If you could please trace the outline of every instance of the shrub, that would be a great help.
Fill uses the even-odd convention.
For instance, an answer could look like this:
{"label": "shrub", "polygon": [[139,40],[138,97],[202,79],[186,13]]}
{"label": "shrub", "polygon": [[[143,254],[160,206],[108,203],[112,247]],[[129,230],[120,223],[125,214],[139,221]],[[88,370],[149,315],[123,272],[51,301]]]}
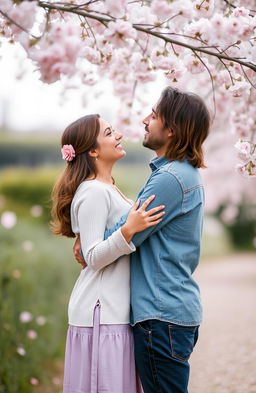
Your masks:
{"label": "shrub", "polygon": [[44,222],[48,222],[50,218],[51,196],[52,187],[61,170],[62,169],[50,168],[38,169],[20,168],[14,169],[9,169],[1,172],[0,194],[4,199],[3,208],[9,210],[13,209],[17,211],[18,216],[31,217],[30,207],[37,205],[42,207],[42,214],[41,218]]}
{"label": "shrub", "polygon": [[[48,379],[49,373],[49,367],[44,367],[48,363],[53,363],[59,358],[63,359],[64,353],[65,338],[67,326],[67,304],[71,289],[79,272],[79,267],[74,261],[72,254],[72,243],[67,239],[54,238],[46,227],[42,225],[35,225],[19,220],[15,228],[9,230],[0,227],[0,246],[1,252],[0,275],[0,380],[0,393],[30,393],[33,388],[32,383],[38,380],[40,384]],[[32,319],[28,318],[31,313]]]}

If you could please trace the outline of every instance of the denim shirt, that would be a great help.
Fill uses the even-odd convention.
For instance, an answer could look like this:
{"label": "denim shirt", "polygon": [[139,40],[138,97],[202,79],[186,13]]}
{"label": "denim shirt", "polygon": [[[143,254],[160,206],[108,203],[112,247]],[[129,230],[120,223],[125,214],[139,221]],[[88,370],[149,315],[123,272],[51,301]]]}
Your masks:
{"label": "denim shirt", "polygon": [[[141,205],[152,194],[157,195],[147,209],[160,205],[165,205],[165,216],[159,224],[136,234],[132,240],[137,249],[131,256],[131,325],[150,319],[155,319],[185,326],[195,326],[200,324],[202,319],[202,311],[199,288],[192,276],[199,262],[203,217],[204,191],[199,171],[186,161],[169,161],[163,157],[153,159],[150,163],[152,173],[139,195]],[[113,228],[105,232],[105,239],[116,230],[123,225],[128,215],[124,215]]]}

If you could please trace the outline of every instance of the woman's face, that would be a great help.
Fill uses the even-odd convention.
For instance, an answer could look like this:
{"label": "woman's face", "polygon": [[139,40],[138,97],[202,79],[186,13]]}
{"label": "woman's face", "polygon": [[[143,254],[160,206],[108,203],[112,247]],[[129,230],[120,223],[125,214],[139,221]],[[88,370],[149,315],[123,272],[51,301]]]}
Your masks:
{"label": "woman's face", "polygon": [[97,140],[98,146],[95,150],[98,154],[98,159],[102,161],[109,162],[114,162],[120,159],[126,155],[126,153],[123,148],[121,144],[121,140],[123,136],[121,133],[114,131],[108,122],[101,118],[99,118],[100,125],[100,129],[99,134]]}

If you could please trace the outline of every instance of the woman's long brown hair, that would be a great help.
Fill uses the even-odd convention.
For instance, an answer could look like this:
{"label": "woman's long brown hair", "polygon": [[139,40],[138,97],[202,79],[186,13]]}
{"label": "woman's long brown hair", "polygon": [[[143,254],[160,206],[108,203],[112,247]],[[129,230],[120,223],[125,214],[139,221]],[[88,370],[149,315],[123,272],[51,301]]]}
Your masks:
{"label": "woman's long brown hair", "polygon": [[54,186],[52,194],[52,220],[50,224],[52,232],[57,235],[61,235],[69,237],[76,237],[72,230],[70,212],[71,202],[78,187],[87,177],[96,176],[96,167],[93,158],[89,155],[89,151],[97,147],[97,138],[99,134],[100,127],[99,120],[100,116],[96,114],[82,117],[68,126],[65,130],[62,136],[61,145],[72,145],[76,154],[75,158],[71,161],[67,162],[67,165],[64,171]]}

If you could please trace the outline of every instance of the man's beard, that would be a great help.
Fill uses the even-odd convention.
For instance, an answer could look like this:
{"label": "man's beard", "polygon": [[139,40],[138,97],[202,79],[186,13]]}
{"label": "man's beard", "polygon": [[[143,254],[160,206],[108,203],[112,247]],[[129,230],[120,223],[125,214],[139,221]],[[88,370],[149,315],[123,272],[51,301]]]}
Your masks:
{"label": "man's beard", "polygon": [[165,143],[163,139],[159,138],[151,138],[149,136],[147,140],[144,139],[142,145],[143,143],[143,146],[155,151],[159,149],[165,145]]}

